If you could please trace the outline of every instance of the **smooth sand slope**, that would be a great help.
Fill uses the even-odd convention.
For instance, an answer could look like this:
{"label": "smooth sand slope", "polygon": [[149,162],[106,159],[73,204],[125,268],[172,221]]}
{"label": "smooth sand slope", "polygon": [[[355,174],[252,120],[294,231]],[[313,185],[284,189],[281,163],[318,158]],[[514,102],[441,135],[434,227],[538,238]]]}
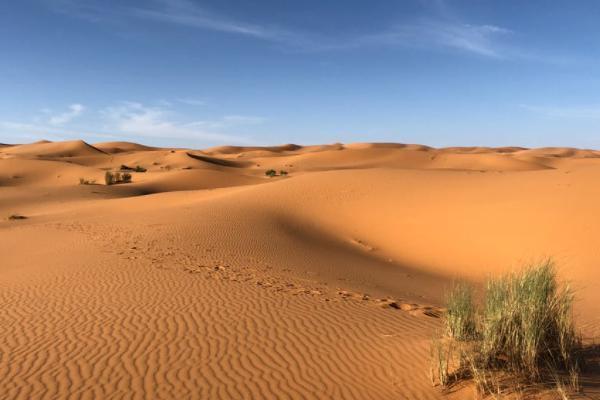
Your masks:
{"label": "smooth sand slope", "polygon": [[[472,148],[435,149],[417,145],[381,144],[257,147],[224,146],[205,150],[161,149],[121,141],[91,145],[81,141],[0,146],[0,349],[0,393],[2,398],[134,398],[144,399],[269,398],[424,399],[445,397],[429,383],[429,342],[439,324],[444,291],[456,278],[482,282],[486,277],[547,256],[555,257],[563,277],[577,287],[576,319],[587,339],[600,337],[600,272],[598,268],[600,227],[600,152],[574,149]],[[148,172],[132,172],[134,183],[104,186],[105,171],[140,165]],[[288,176],[265,177],[266,169],[287,170]],[[449,398],[472,398],[470,389],[450,394]],[[598,396],[598,386],[585,387],[588,396]],[[78,185],[79,178],[97,181],[95,185]],[[8,220],[16,214],[28,217],[23,220]]]}

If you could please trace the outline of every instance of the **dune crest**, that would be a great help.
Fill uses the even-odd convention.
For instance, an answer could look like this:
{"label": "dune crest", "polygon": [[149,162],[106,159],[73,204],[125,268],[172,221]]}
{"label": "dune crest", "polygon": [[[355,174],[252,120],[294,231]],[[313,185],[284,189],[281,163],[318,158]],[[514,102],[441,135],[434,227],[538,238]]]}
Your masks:
{"label": "dune crest", "polygon": [[16,145],[4,150],[5,154],[15,155],[23,157],[47,157],[51,158],[66,157],[92,156],[95,155],[106,154],[105,152],[81,140],[75,140],[73,141],[59,142],[41,141],[30,144]]}

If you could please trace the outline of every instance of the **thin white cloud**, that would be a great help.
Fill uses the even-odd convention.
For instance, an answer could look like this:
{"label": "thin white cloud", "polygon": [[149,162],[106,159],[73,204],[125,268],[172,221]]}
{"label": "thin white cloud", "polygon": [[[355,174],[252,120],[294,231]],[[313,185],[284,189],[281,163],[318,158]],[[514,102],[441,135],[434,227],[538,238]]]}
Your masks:
{"label": "thin white cloud", "polygon": [[70,122],[79,116],[84,112],[85,108],[82,104],[73,104],[69,106],[69,110],[63,113],[56,115],[50,117],[48,121],[50,125],[58,126],[63,125]]}
{"label": "thin white cloud", "polygon": [[71,124],[72,120],[84,110],[83,106],[77,105],[72,105],[69,112],[49,117],[50,110],[46,109],[42,112],[43,117],[34,114],[29,121],[18,121],[0,120],[0,136],[7,138],[11,138],[22,141],[28,138],[48,138],[54,140],[62,140],[66,138],[79,138],[83,136],[106,137],[115,139],[120,138],[157,138],[194,140],[215,143],[250,143],[252,139],[229,133],[233,130],[245,126],[263,123],[266,119],[255,116],[229,115],[220,118],[209,120],[197,120],[187,121],[170,107],[152,107],[136,102],[122,102],[97,111],[91,110],[90,119],[86,121],[88,126],[84,129]]}
{"label": "thin white cloud", "polygon": [[193,27],[243,35],[266,39],[276,39],[281,33],[261,26],[249,24],[228,19],[210,12],[187,0],[155,0],[156,7],[136,8],[129,9],[130,13],[137,17]]}
{"label": "thin white cloud", "polygon": [[172,112],[163,108],[149,107],[137,102],[124,102],[116,106],[109,107],[101,112],[106,121],[105,129],[118,133],[127,134],[143,137],[198,139],[223,142],[247,142],[247,138],[231,135],[221,131],[233,125],[225,118],[213,121],[198,121],[184,122],[176,119]]}
{"label": "thin white cloud", "polygon": [[487,57],[502,58],[505,54],[498,42],[499,37],[511,34],[510,30],[493,25],[474,25],[453,21],[425,19],[400,25],[386,32],[361,37],[355,41],[357,45],[384,45],[429,48],[433,47],[454,49]]}
{"label": "thin white cloud", "polygon": [[525,110],[549,117],[579,119],[600,119],[600,104],[580,106],[568,106],[564,107],[550,106],[539,106],[522,104],[518,106]]}
{"label": "thin white cloud", "polygon": [[130,18],[166,23],[198,29],[209,30],[239,35],[283,45],[289,50],[310,51],[327,51],[349,49],[377,45],[408,46],[426,48],[449,48],[488,57],[502,58],[504,54],[497,40],[512,31],[489,23],[476,25],[466,23],[454,15],[447,4],[441,0],[424,3],[425,17],[419,17],[404,21],[396,26],[379,32],[333,37],[312,32],[286,29],[241,21],[210,11],[204,7],[188,0],[154,0],[141,7],[129,8],[124,6],[111,8],[101,7],[93,0],[84,1],[61,0],[61,12],[68,13],[69,7],[74,11],[70,14],[90,20]]}
{"label": "thin white cloud", "polygon": [[21,142],[31,139],[65,140],[69,138],[80,138],[83,133],[90,134],[90,133],[97,137],[113,137],[110,135],[103,133],[84,131],[71,128],[67,128],[60,126],[53,126],[48,124],[11,121],[0,121],[0,133],[3,138],[9,138],[14,141]]}
{"label": "thin white cloud", "polygon": [[192,106],[202,106],[206,105],[206,101],[198,99],[190,98],[177,98],[176,101],[180,103]]}
{"label": "thin white cloud", "polygon": [[264,122],[265,122],[265,118],[256,116],[234,115],[228,115],[224,117],[223,118],[224,122],[231,124],[252,124],[252,125],[256,124],[260,124]]}

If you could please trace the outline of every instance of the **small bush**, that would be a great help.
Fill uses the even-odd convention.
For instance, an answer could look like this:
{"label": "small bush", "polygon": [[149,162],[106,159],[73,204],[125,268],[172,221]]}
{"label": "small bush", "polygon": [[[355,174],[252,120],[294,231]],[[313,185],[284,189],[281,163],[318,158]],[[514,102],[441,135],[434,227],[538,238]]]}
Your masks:
{"label": "small bush", "polygon": [[105,184],[107,185],[111,185],[115,183],[115,178],[113,173],[109,171],[106,171],[105,176]]}
{"label": "small bush", "polygon": [[270,169],[265,172],[265,175],[270,177],[274,177],[278,174],[277,173],[274,169]]}
{"label": "small bush", "polygon": [[432,348],[432,380],[437,380],[444,387],[464,378],[472,378],[481,393],[498,393],[502,391],[502,382],[510,381],[514,384],[557,382],[557,387],[563,388],[557,378],[559,372],[569,374],[571,389],[577,390],[579,373],[581,340],[576,333],[572,318],[573,293],[567,285],[558,283],[554,264],[550,259],[536,265],[527,267],[523,271],[487,281],[483,305],[479,307],[475,305],[471,288],[463,284],[455,286],[449,295],[443,337],[436,339]]}
{"label": "small bush", "polygon": [[94,179],[89,179],[89,180],[85,178],[79,178],[79,184],[82,185],[92,185],[96,183],[96,180]]}
{"label": "small bush", "polygon": [[105,174],[105,181],[106,185],[111,185],[121,183],[129,183],[132,181],[132,177],[130,173],[126,172],[122,173],[117,171],[118,172],[113,172],[107,171]]}
{"label": "small bush", "polygon": [[148,170],[138,165],[135,167],[133,167],[133,168],[123,164],[120,168],[120,171],[131,171],[135,172],[142,173],[147,171]]}
{"label": "small bush", "polygon": [[22,215],[17,214],[13,214],[8,217],[9,220],[22,220],[27,219],[27,217]]}
{"label": "small bush", "polygon": [[284,170],[281,170],[280,173],[281,176],[287,176],[288,174],[288,172]]}

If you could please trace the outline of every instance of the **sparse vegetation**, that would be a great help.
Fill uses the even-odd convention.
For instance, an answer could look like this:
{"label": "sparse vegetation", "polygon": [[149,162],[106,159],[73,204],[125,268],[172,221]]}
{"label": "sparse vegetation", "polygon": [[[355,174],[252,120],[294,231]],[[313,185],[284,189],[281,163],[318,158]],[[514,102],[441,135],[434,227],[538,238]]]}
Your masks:
{"label": "sparse vegetation", "polygon": [[269,177],[273,177],[277,176],[277,172],[273,169],[270,169],[265,172],[265,175]]}
{"label": "sparse vegetation", "polygon": [[142,167],[143,166],[138,165],[135,167],[133,167],[133,168],[123,164],[120,168],[120,171],[131,171],[135,172],[142,173],[147,171],[147,169]]}
{"label": "sparse vegetation", "polygon": [[105,184],[107,185],[111,185],[115,183],[115,179],[114,174],[110,171],[106,171],[105,174]]}
{"label": "sparse vegetation", "polygon": [[572,318],[573,294],[568,285],[557,282],[555,266],[551,260],[546,260],[536,265],[527,267],[522,272],[510,274],[487,281],[483,302],[479,307],[474,303],[473,289],[465,284],[456,285],[448,296],[444,332],[441,338],[435,339],[432,345],[432,381],[446,388],[461,380],[472,379],[480,393],[499,395],[506,391],[519,392],[524,385],[555,383],[558,391],[564,394],[567,386],[572,390],[578,390],[580,339],[576,333]]}
{"label": "sparse vegetation", "polygon": [[79,178],[79,184],[82,185],[92,185],[96,183],[96,180],[94,179]]}
{"label": "sparse vegetation", "polygon": [[116,172],[106,171],[105,176],[105,181],[106,185],[110,185],[122,183],[130,183],[132,180],[132,176],[130,173],[126,172],[122,173],[120,172]]}
{"label": "sparse vegetation", "polygon": [[22,215],[17,214],[13,214],[8,217],[9,220],[22,220],[27,219],[27,217]]}
{"label": "sparse vegetation", "polygon": [[287,176],[288,174],[288,172],[284,170],[281,170],[280,173],[281,176]]}

